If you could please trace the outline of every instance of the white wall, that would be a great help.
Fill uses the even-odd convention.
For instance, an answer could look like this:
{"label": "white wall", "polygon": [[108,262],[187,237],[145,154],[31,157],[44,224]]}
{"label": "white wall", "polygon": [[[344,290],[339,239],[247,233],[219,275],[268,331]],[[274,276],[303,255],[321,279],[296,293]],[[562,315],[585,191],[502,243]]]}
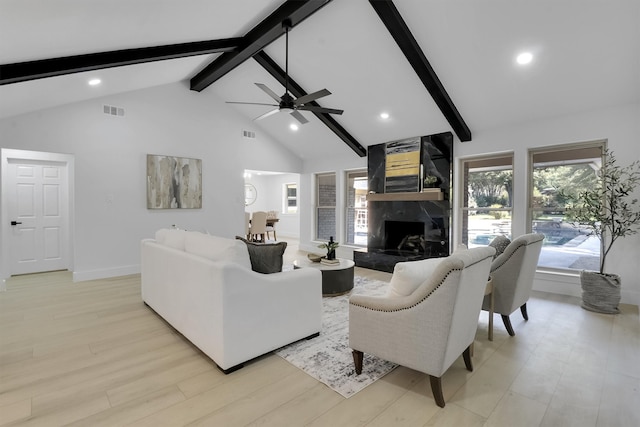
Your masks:
{"label": "white wall", "polygon": [[[302,174],[299,183],[299,234],[301,249],[317,251],[314,235],[314,172],[337,171],[338,195],[338,236],[344,236],[344,171],[366,167],[367,161],[354,153],[340,158],[304,161],[304,170],[300,159],[265,135],[258,134],[255,141],[243,141],[241,129],[252,129],[251,122],[237,115],[211,93],[190,91],[185,82],[83,102],[0,120],[0,143],[3,148],[69,153],[75,155],[75,195],[74,278],[83,279],[138,272],[139,264],[139,240],[152,236],[156,229],[174,224],[193,230],[207,230],[214,234],[231,237],[242,232],[244,207],[243,176],[244,169],[260,170],[265,163],[271,170]],[[526,231],[527,152],[529,148],[608,138],[610,147],[621,161],[640,159],[640,105],[634,104],[487,131],[473,130],[473,142],[455,142],[454,152],[456,159],[483,153],[514,151],[515,170],[514,235]],[[145,154],[163,154],[203,159],[203,210],[147,210],[145,202]],[[640,304],[640,234],[624,239],[613,249],[607,270],[622,275],[623,302]],[[577,277],[538,274],[535,289],[580,295]],[[122,118],[102,114],[102,103],[126,108],[126,115]],[[338,256],[351,256],[350,248],[338,248]],[[0,272],[0,277],[6,277],[9,272]]]}
{"label": "white wall", "polygon": [[[576,114],[543,121],[527,123],[493,130],[473,130],[473,141],[462,143],[456,139],[454,145],[454,165],[457,174],[459,159],[487,153],[514,152],[514,235],[524,234],[527,229],[527,190],[528,150],[532,148],[579,142],[607,139],[609,146],[621,162],[629,162],[640,158],[640,104],[632,104]],[[338,190],[338,236],[344,236],[344,170],[366,167],[366,159],[358,158],[355,154],[350,158],[323,160],[305,160],[304,173],[301,177],[301,207],[306,213],[301,216],[300,248],[310,251],[318,250],[313,239],[314,221],[314,204],[313,200],[314,173],[333,171],[337,172]],[[622,280],[622,301],[640,306],[640,233],[619,241],[608,257],[607,271],[619,274]],[[576,274],[557,274],[537,273],[534,289],[571,295],[580,296],[579,280]],[[459,199],[454,199],[453,221],[456,226],[459,220]],[[338,256],[352,257],[352,251],[343,247],[338,249]],[[456,175],[455,181],[458,186],[461,178]],[[454,188],[454,195],[460,193],[460,188]],[[454,244],[461,238],[454,234]]]}
{"label": "white wall", "polygon": [[[267,163],[281,171],[298,172],[302,165],[301,160],[276,142],[263,135],[249,142],[242,139],[242,129],[251,129],[251,122],[235,113],[212,93],[189,91],[187,83],[178,83],[64,106],[0,120],[0,140],[3,148],[8,148],[73,154],[75,158],[75,196],[74,279],[80,280],[139,272],[139,243],[142,238],[152,237],[157,229],[175,224],[190,230],[207,230],[213,234],[230,237],[244,232],[244,169],[260,166],[252,163],[251,158]],[[203,208],[192,210],[146,210],[146,153],[198,158],[203,160]],[[101,111],[103,103],[125,108],[125,117],[108,116]],[[0,272],[0,277],[7,277],[9,272]]]}

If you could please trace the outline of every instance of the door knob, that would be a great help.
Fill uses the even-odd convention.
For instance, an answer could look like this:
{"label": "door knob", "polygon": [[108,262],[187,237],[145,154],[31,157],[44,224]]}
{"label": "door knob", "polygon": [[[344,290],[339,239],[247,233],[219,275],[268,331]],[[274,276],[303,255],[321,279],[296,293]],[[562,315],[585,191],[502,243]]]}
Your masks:
{"label": "door knob", "polygon": [[13,226],[18,225],[23,223],[21,222],[13,221],[12,220],[10,224]]}

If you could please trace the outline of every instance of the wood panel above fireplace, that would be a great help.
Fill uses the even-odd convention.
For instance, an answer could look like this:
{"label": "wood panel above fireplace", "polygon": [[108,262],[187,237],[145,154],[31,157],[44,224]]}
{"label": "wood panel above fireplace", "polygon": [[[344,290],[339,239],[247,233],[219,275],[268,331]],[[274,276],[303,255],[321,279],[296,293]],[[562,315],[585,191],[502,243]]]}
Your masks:
{"label": "wood panel above fireplace", "polygon": [[444,200],[444,192],[440,189],[434,189],[435,191],[414,192],[410,193],[406,192],[398,193],[385,193],[381,194],[375,193],[368,194],[366,198],[367,202],[388,201],[439,201]]}

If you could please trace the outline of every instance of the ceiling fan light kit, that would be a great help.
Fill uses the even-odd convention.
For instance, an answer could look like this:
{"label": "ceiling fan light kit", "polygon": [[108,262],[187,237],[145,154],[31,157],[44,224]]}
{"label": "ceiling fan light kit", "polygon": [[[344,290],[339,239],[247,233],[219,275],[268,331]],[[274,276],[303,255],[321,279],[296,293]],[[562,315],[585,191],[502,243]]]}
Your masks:
{"label": "ceiling fan light kit", "polygon": [[254,83],[278,104],[257,103],[251,102],[234,102],[228,101],[227,103],[234,104],[255,105],[272,106],[276,108],[261,115],[253,120],[260,120],[279,112],[283,112],[291,114],[300,124],[305,124],[309,121],[298,111],[311,111],[317,113],[335,114],[341,115],[344,110],[320,107],[315,101],[320,98],[331,94],[330,90],[324,89],[295,98],[289,92],[288,55],[288,33],[292,26],[289,19],[283,21],[282,25],[285,30],[285,40],[286,44],[285,57],[285,92],[282,96],[278,96],[274,91],[264,84],[260,83]]}

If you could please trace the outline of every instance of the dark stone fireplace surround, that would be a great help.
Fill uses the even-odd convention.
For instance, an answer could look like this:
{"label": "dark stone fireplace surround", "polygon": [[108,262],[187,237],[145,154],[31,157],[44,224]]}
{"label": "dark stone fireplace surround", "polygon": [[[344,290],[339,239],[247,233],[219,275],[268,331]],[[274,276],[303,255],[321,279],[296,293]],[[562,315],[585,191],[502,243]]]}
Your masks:
{"label": "dark stone fireplace surround", "polygon": [[[444,200],[420,200],[368,201],[368,231],[367,248],[354,251],[354,260],[357,266],[383,271],[392,272],[397,262],[447,256],[450,252],[450,205],[449,196],[451,184],[451,171],[453,138],[451,132],[421,137],[421,161],[426,174],[439,176],[438,185],[443,192]],[[368,147],[368,172],[369,190],[379,194],[384,193],[385,163],[385,143]]]}

